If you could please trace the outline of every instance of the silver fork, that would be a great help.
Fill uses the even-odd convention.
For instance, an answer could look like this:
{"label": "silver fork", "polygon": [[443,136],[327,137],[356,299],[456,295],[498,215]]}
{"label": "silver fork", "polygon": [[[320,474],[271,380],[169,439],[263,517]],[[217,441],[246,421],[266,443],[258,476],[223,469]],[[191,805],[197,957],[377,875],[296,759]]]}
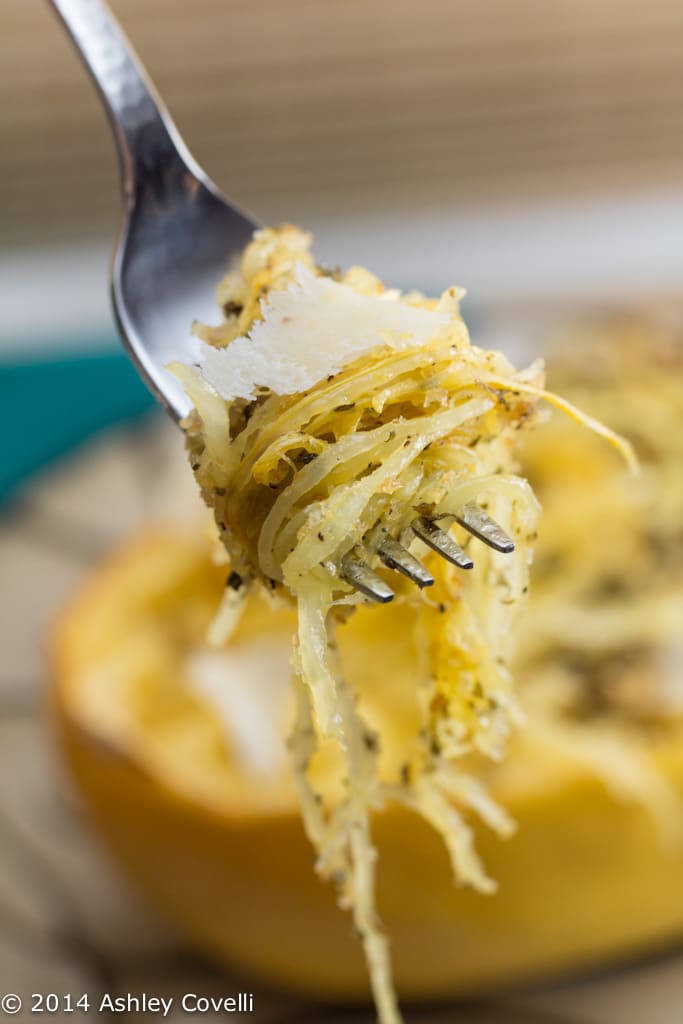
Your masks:
{"label": "silver fork", "polygon": [[[258,224],[226,199],[189,154],[165,107],[120,27],[102,0],[49,0],[62,20],[98,90],[110,122],[119,157],[124,205],[123,223],[111,265],[111,292],[114,311],[122,341],[150,390],[177,423],[190,412],[191,403],[166,366],[173,361],[192,362],[189,326],[195,318],[209,322],[215,313],[215,285],[249,241]],[[355,552],[343,558],[339,574],[356,589],[375,601],[388,602],[395,595],[386,582]],[[466,551],[431,518],[417,517],[412,524],[413,535],[463,570],[474,566]],[[515,545],[498,524],[473,502],[452,517],[479,539],[499,551],[511,552]],[[408,549],[390,536],[377,549],[382,564],[405,575],[420,587],[432,585],[435,579]]]}

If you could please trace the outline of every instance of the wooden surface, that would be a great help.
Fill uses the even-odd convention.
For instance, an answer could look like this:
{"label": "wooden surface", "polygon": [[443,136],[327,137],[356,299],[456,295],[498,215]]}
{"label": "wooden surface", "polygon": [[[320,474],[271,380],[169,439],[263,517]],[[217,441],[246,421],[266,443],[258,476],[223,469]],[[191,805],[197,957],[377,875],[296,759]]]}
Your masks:
{"label": "wooden surface", "polygon": [[[467,198],[551,195],[683,182],[683,4],[678,0],[426,0],[122,0],[111,0],[195,153],[223,188],[266,221],[305,220],[325,208],[341,217],[365,207],[443,206]],[[111,234],[118,219],[116,168],[107,127],[92,89],[45,0],[2,0],[0,7],[0,229],[7,243]]]}
{"label": "wooden surface", "polygon": [[[187,991],[205,995],[228,995],[253,988],[244,978],[217,973],[185,949],[139,906],[94,839],[66,780],[43,713],[45,668],[42,644],[49,619],[96,558],[135,526],[169,514],[196,515],[196,499],[177,433],[166,420],[151,418],[144,427],[119,429],[94,442],[32,483],[0,520],[0,905],[0,994],[14,991],[30,1002],[31,992],[88,993],[94,1001],[106,992],[117,995],[146,993],[178,998]],[[519,993],[489,1002],[428,1012],[408,1009],[405,1024],[680,1024],[683,1017],[683,954],[673,954],[581,982]],[[373,1024],[371,1015],[305,1006],[277,992],[254,989],[255,1013],[247,1018],[257,1024]],[[153,1014],[73,1015],[65,1019],[146,1021]],[[177,1006],[166,1019],[175,1022],[200,1019],[178,1011]],[[23,1011],[14,1020],[41,1019]]]}

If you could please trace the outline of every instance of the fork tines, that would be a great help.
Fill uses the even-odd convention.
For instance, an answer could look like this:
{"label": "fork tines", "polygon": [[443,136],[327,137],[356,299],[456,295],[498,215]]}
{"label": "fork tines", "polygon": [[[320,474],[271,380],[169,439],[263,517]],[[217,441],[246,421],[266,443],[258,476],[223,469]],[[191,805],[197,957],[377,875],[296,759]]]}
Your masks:
{"label": "fork tines", "polygon": [[[469,502],[457,513],[452,514],[452,518],[473,535],[497,551],[504,553],[512,552],[515,546],[513,541],[494,519],[474,502]],[[468,570],[473,568],[474,562],[468,553],[433,519],[427,516],[420,516],[411,522],[412,532],[428,546],[448,561],[462,569]],[[356,590],[373,600],[382,603],[390,602],[395,595],[390,586],[361,558],[351,552],[341,560],[340,576]],[[421,588],[434,585],[434,578],[424,565],[401,544],[387,536],[378,547],[377,554],[380,560],[387,568],[400,572]]]}
{"label": "fork tines", "polygon": [[350,554],[341,559],[340,576],[355,589],[371,599],[381,603],[388,603],[394,598],[394,593],[387,583],[362,560],[354,555]]}
{"label": "fork tines", "polygon": [[467,552],[448,534],[439,527],[434,520],[424,517],[419,517],[411,523],[412,530],[422,541],[448,561],[463,569],[472,569],[474,564]]}
{"label": "fork tines", "polygon": [[434,584],[434,578],[424,565],[402,545],[393,539],[388,538],[380,546],[378,550],[379,559],[389,568],[398,571],[413,581],[420,589]]}
{"label": "fork tines", "polygon": [[514,543],[497,522],[473,501],[467,503],[460,512],[454,515],[455,520],[469,532],[497,551],[504,553],[511,553],[515,547]]}

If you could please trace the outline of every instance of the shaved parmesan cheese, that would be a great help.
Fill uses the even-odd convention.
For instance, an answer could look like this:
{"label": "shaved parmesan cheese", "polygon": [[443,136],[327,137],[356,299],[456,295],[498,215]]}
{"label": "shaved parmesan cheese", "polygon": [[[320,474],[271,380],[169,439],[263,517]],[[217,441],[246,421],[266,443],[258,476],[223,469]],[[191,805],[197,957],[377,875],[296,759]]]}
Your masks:
{"label": "shaved parmesan cheese", "polygon": [[287,752],[284,740],[287,719],[291,711],[290,674],[291,644],[286,636],[267,639],[262,638],[258,646],[236,643],[221,651],[203,649],[192,652],[186,664],[189,686],[198,697],[213,708],[224,726],[230,747],[240,759],[245,771],[266,776],[277,776],[287,763]]}
{"label": "shaved parmesan cheese", "polygon": [[199,369],[204,377],[226,401],[253,398],[261,387],[283,395],[303,392],[363,354],[383,345],[396,350],[425,345],[450,319],[447,315],[413,307],[396,300],[396,292],[386,292],[376,296],[363,295],[350,286],[315,274],[299,262],[294,282],[285,290],[271,292],[267,301],[261,300],[262,320],[256,321],[246,335],[237,338],[226,347],[218,349],[204,343],[200,345]]}

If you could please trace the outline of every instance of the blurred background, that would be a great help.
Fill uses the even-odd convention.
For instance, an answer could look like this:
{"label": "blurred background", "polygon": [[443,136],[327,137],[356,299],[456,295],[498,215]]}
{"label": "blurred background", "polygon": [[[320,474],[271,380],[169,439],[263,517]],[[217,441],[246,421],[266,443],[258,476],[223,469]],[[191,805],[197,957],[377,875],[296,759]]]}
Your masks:
{"label": "blurred background", "polygon": [[[683,6],[676,0],[513,0],[426,0],[417,7],[406,0],[183,0],[113,0],[114,7],[155,79],[193,153],[225,192],[267,224],[290,220],[313,229],[321,259],[334,265],[365,262],[391,283],[437,290],[457,281],[469,289],[468,311],[475,325],[496,337],[501,323],[508,338],[532,304],[535,324],[543,303],[555,313],[577,301],[598,303],[678,292],[683,218]],[[0,359],[6,367],[29,356],[116,352],[105,283],[109,256],[119,221],[119,188],[112,142],[96,96],[45,0],[3,0],[0,29],[0,232]],[[86,426],[136,410],[145,395],[126,392],[121,381],[117,395],[88,415]],[[45,445],[26,437],[27,454],[15,453],[0,474],[0,491],[29,469]],[[56,450],[83,432],[58,418],[48,449]],[[82,369],[127,374],[107,363]],[[1,394],[21,387],[13,374]]]}
{"label": "blurred background", "polygon": [[[480,303],[579,295],[603,298],[644,288],[677,289],[683,209],[683,8],[677,0],[486,0],[424,0],[419,6],[404,0],[148,0],[113,0],[113,8],[134,41],[195,156],[225,192],[267,224],[290,220],[315,230],[321,257],[340,263],[364,260],[393,282],[437,289],[458,279]],[[119,191],[112,142],[95,94],[44,0],[3,0],[0,77],[3,348],[7,350],[66,331],[73,341],[111,334],[104,281],[111,241],[119,221]]]}
{"label": "blurred background", "polygon": [[[568,314],[678,298],[683,280],[683,4],[678,0],[421,0],[112,0],[112,7],[132,39],[195,156],[224,191],[265,223],[292,221],[313,229],[323,263],[366,263],[390,284],[436,291],[456,281],[469,289],[467,312],[478,338],[513,348]],[[213,976],[179,950],[128,899],[93,846],[57,781],[37,712],[43,667],[41,639],[53,612],[93,558],[136,524],[167,512],[171,492],[162,485],[183,461],[177,436],[159,415],[118,347],[107,300],[108,261],[120,215],[118,172],[109,130],[92,87],[45,0],[3,0],[0,12],[0,393],[13,440],[0,465],[1,761],[0,985],[37,983],[36,974],[63,988],[116,976],[119,984],[153,985],[170,973],[209,984]],[[561,991],[535,994],[490,1010],[490,1019],[642,1023],[675,1024],[681,1014],[680,961],[668,961]],[[304,1021],[304,1009],[287,1006],[287,1019]],[[280,1001],[266,1021],[286,1019]],[[654,992],[667,994],[658,1014]],[[490,1020],[479,1007],[471,1019]]]}

